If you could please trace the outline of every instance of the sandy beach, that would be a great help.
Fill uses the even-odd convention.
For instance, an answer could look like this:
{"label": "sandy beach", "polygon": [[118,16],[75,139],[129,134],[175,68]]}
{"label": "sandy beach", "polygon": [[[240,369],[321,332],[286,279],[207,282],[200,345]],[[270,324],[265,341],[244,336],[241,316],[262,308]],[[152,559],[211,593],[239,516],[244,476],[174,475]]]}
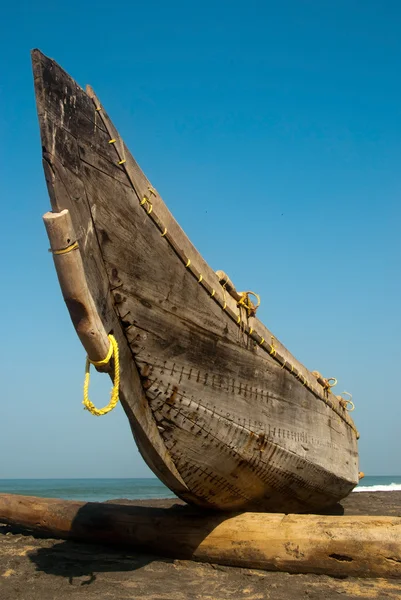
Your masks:
{"label": "sandy beach", "polygon": [[[401,597],[401,579],[367,579],[355,578],[337,579],[325,576],[309,575],[293,575],[249,569],[241,569],[210,564],[202,564],[189,561],[165,559],[136,552],[121,551],[107,547],[52,539],[41,539],[0,524],[0,599],[5,600],[51,600],[57,598],[93,598],[163,600],[185,600],[194,599],[217,600],[239,599],[258,600],[269,599],[280,600],[305,598],[318,600],[339,598],[394,599]],[[401,516],[401,492],[352,493],[337,509],[337,513],[343,510],[345,515],[376,515]],[[168,507],[181,502],[174,500],[120,501],[138,505]]]}

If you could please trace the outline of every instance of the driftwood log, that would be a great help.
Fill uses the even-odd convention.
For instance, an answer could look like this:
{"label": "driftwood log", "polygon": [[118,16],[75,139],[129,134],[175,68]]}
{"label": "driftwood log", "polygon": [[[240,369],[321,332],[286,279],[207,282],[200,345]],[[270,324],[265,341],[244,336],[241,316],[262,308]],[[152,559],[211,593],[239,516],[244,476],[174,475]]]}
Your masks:
{"label": "driftwood log", "polygon": [[292,515],[251,513],[224,514],[212,512],[202,512],[184,507],[165,509],[132,506],[120,504],[89,503],[0,494],[0,522],[59,538],[112,544],[150,552],[162,556],[242,567],[285,571],[293,573],[313,573],[337,576],[401,577],[401,517]]}

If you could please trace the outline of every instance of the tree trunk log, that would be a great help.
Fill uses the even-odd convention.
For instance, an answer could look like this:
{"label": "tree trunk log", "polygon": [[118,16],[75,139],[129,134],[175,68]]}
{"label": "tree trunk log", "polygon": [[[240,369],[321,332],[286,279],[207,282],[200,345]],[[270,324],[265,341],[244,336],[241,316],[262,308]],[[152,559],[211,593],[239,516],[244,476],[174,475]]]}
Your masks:
{"label": "tree trunk log", "polygon": [[401,517],[292,515],[251,513],[221,514],[197,511],[188,507],[162,509],[115,504],[89,503],[0,494],[0,522],[59,538],[111,544],[151,552],[158,555],[242,567],[285,571],[293,573],[313,573],[337,576],[401,577]]}

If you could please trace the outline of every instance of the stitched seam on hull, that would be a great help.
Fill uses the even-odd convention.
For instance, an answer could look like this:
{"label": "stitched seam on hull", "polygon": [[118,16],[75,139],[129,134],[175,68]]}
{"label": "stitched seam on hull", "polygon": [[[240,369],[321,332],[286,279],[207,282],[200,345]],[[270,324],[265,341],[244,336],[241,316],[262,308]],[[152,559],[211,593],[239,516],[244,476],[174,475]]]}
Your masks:
{"label": "stitched seam on hull", "polygon": [[[271,392],[266,388],[262,389],[260,386],[257,391],[263,400],[268,401],[272,400],[281,403],[285,403],[291,407],[301,408],[300,403],[296,401],[291,401],[290,394],[278,396],[276,392]],[[236,395],[240,395],[242,398],[246,398],[245,391],[246,391],[245,386],[243,388],[232,375],[226,377],[228,381],[227,388],[221,386],[228,394],[232,390]],[[149,365],[149,361],[142,358],[142,353],[146,353],[146,350],[136,352],[138,353],[133,352],[135,361],[140,371],[143,365]],[[152,365],[152,369],[160,371],[164,370],[169,368],[165,365],[158,364],[157,359],[155,361]],[[256,388],[249,387],[247,391],[251,396],[256,395]],[[326,413],[316,410],[313,413],[322,416],[327,416]],[[190,371],[185,371],[185,365],[182,375],[188,377]],[[184,396],[181,392],[177,392],[178,395]],[[325,407],[330,408],[327,404],[324,404]],[[329,425],[329,427],[335,431],[333,427]],[[188,367],[189,370],[195,367]],[[199,369],[199,373],[203,370]],[[144,329],[144,331],[149,331]]]}
{"label": "stitched seam on hull", "polygon": [[[222,476],[217,476],[214,471],[205,467],[201,468],[198,464],[197,471],[206,475],[212,481],[217,481],[217,485],[222,489],[225,489],[239,497],[240,497],[249,502],[252,502],[252,498],[247,495],[237,487],[231,483],[230,483]],[[213,506],[219,507],[219,504],[215,502],[211,499],[207,498],[207,502],[215,505]],[[196,494],[200,493],[195,488],[190,489],[191,493]],[[196,491],[191,491],[194,489]],[[184,475],[183,477],[185,482]]]}
{"label": "stitched seam on hull", "polygon": [[[334,474],[323,467],[312,462],[290,450],[281,446],[274,441],[269,440],[268,443],[280,450],[286,453],[292,457],[302,461],[310,468],[315,471],[320,471],[324,474],[330,477],[335,477],[343,481],[347,484],[350,483],[342,477]],[[207,430],[201,425],[192,420],[190,417],[181,413],[182,417],[190,422],[204,431],[214,439],[222,443],[241,458],[242,457],[238,450],[227,442],[223,442],[214,434]],[[235,428],[243,431],[247,434],[258,435],[243,426],[227,419],[223,416],[219,415],[220,418],[228,423]],[[306,487],[321,493],[326,496],[330,496],[326,488],[324,489],[307,482],[304,487]],[[198,405],[209,415],[213,415],[212,411],[199,402],[185,398],[188,403],[193,403],[195,406]],[[264,465],[271,467],[268,461],[263,460],[263,457],[259,456],[259,461]],[[153,399],[149,398],[148,391],[145,392],[151,407]],[[289,472],[281,470],[277,467],[273,467],[283,474],[285,474]],[[290,473],[292,477],[298,478],[295,474]],[[176,408],[177,414],[180,413],[180,409]],[[294,490],[289,490],[289,493],[294,494]],[[300,481],[304,482],[302,478],[299,478]],[[248,460],[251,460],[255,457],[252,457]],[[162,411],[154,411],[158,412]]]}

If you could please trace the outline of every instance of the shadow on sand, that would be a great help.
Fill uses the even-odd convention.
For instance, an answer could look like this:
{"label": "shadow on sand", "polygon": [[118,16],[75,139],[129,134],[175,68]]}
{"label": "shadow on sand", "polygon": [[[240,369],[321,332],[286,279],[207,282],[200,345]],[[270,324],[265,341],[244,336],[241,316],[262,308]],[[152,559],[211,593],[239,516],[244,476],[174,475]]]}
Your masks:
{"label": "shadow on sand", "polygon": [[[187,505],[174,505],[168,508],[158,508],[146,506],[133,506],[128,503],[87,503],[80,508],[73,521],[70,534],[71,539],[54,543],[50,546],[42,547],[28,554],[30,560],[34,563],[36,570],[48,574],[67,578],[70,584],[84,586],[94,583],[99,573],[108,572],[135,571],[155,561],[167,563],[172,563],[175,559],[188,558],[201,542],[218,524],[226,519],[229,515],[210,511],[201,511]],[[202,526],[192,534],[190,542],[180,548],[170,545],[160,545],[160,557],[147,549],[145,544],[135,545],[135,538],[141,534],[141,520],[145,521],[143,527],[148,528],[147,522],[151,519],[155,537],[159,529],[165,521],[166,513],[177,523],[183,517],[201,521]],[[55,537],[54,532],[40,533],[9,525],[2,533],[30,534],[37,538]],[[206,528],[206,515],[208,515]]]}

